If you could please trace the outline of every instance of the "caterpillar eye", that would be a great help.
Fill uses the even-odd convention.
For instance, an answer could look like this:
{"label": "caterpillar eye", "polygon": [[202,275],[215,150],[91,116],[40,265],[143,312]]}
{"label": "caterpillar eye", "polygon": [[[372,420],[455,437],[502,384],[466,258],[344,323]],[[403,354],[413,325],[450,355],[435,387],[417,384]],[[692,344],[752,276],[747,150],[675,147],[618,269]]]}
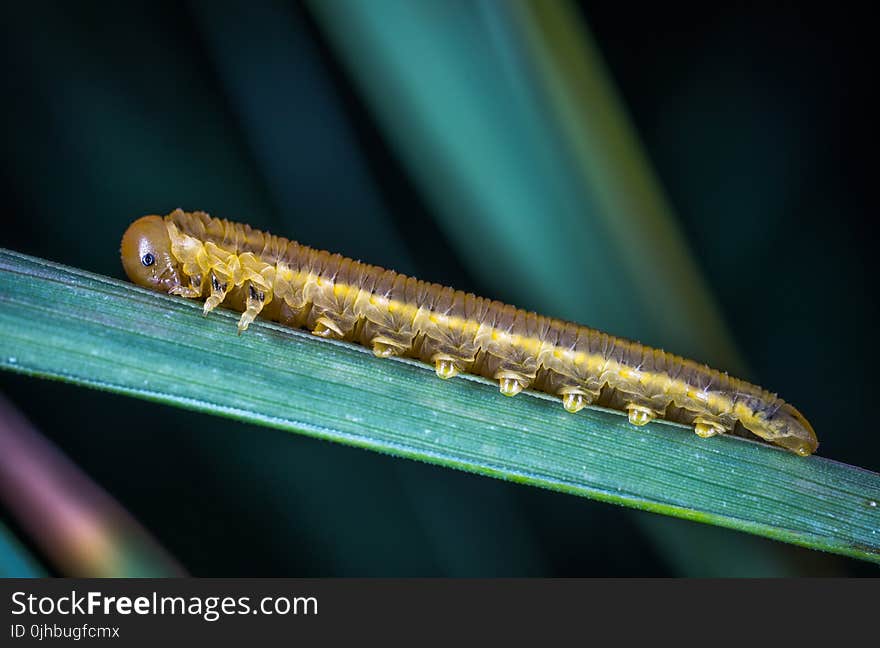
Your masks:
{"label": "caterpillar eye", "polygon": [[154,255],[150,253],[145,253],[141,259],[143,265],[147,267],[151,266],[155,263],[155,259]]}

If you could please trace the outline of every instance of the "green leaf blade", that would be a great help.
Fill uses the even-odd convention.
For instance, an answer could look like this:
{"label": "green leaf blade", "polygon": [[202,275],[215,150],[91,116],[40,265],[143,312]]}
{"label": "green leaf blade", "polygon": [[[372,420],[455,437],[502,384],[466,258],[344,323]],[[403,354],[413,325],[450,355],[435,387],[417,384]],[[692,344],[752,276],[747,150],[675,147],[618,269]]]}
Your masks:
{"label": "green leaf blade", "polygon": [[512,481],[730,528],[880,563],[880,475],[819,457],[804,459],[764,445],[723,437],[703,441],[683,426],[660,421],[635,430],[621,414],[591,407],[571,416],[554,398],[530,392],[511,399],[500,395],[495,385],[476,377],[439,381],[430,367],[406,360],[380,360],[361,347],[322,340],[272,323],[256,322],[243,336],[236,335],[236,314],[222,310],[202,318],[200,304],[152,293],[124,283],[0,249],[0,366],[9,370],[89,386]]}

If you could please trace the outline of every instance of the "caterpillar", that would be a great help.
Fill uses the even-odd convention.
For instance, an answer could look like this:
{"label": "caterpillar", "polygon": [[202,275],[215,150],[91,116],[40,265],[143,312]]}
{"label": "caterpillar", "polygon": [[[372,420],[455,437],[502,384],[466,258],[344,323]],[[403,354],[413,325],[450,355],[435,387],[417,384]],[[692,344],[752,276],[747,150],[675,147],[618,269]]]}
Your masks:
{"label": "caterpillar", "polygon": [[409,356],[433,365],[439,378],[448,379],[463,371],[497,380],[501,394],[511,397],[530,387],[558,397],[566,410],[575,413],[591,403],[625,411],[631,424],[641,427],[657,417],[690,425],[701,438],[727,433],[760,439],[806,457],[819,446],[811,425],[794,407],[759,387],[693,361],[573,323],[555,319],[323,251],[198,211],[190,213],[177,209],[166,216],[149,215],[132,222],[121,240],[121,259],[127,276],[138,285],[191,299],[204,299],[204,315],[221,304],[242,312],[237,328],[241,333],[259,316],[323,336],[364,344],[378,357]]}

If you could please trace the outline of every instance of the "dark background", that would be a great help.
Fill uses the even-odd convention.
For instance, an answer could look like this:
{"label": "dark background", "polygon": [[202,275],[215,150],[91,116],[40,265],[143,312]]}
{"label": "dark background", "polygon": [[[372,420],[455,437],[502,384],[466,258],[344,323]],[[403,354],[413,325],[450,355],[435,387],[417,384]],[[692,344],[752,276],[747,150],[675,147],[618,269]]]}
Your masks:
{"label": "dark background", "polygon": [[[482,294],[490,293],[463,261],[368,110],[313,15],[298,3],[251,2],[247,26],[236,24],[234,3],[74,3],[4,3],[0,12],[3,88],[0,186],[6,203],[0,246],[122,278],[117,252],[121,234],[133,218],[182,206],[248,222],[320,247]],[[591,2],[581,8],[700,266],[758,383],[777,387],[806,413],[821,437],[821,455],[878,470],[880,445],[870,415],[876,395],[873,189],[876,46],[868,33],[870,21],[849,8],[652,6]],[[193,575],[348,576],[448,575],[452,576],[761,575],[732,555],[726,564],[703,564],[678,557],[668,538],[682,532],[711,543],[715,530],[678,520],[671,536],[638,522],[642,514],[583,499],[532,489],[79,388],[3,373],[0,387],[45,434],[140,520]],[[794,573],[877,575],[872,566],[784,546],[781,559]],[[236,82],[235,66],[249,65],[259,96]],[[773,543],[719,530],[744,548]],[[371,223],[382,221],[388,236],[370,236]],[[0,517],[15,531],[17,523],[0,508]]]}

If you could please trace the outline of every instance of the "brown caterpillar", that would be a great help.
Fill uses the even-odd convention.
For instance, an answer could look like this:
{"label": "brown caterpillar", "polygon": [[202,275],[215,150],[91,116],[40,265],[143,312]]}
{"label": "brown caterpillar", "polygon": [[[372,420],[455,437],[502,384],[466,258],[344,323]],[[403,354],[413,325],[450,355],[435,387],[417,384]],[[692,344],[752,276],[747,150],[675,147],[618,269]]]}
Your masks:
{"label": "brown caterpillar", "polygon": [[433,364],[439,377],[446,379],[464,371],[498,380],[502,395],[513,396],[530,387],[559,397],[568,412],[576,412],[591,403],[627,411],[630,423],[641,426],[658,417],[691,425],[701,438],[723,433],[755,436],[806,457],[817,449],[818,441],[810,424],[794,407],[761,388],[687,359],[571,323],[551,318],[349,259],[199,212],[187,213],[178,209],[165,217],[149,215],[136,220],[124,234],[120,251],[126,274],[136,284],[175,295],[204,300],[205,315],[222,303],[243,313],[237,326],[241,332],[258,316],[310,331],[317,335],[358,342],[371,348],[378,357],[405,355]]}

